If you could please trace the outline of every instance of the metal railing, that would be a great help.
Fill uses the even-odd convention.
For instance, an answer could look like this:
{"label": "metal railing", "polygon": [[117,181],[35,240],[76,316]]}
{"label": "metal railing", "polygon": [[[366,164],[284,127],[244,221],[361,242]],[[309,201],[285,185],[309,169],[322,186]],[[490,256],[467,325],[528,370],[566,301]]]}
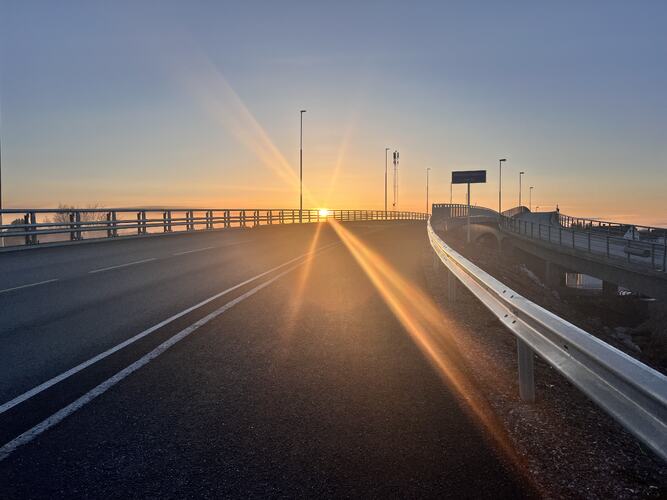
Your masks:
{"label": "metal railing", "polygon": [[537,354],[640,440],[658,454],[663,460],[667,460],[667,377],[521,296],[453,250],[435,233],[429,219],[427,233],[438,263],[444,264],[448,271],[449,287],[449,299],[454,301],[457,281],[461,283],[495,315],[516,337],[519,369],[519,388],[522,399],[532,402],[535,398],[534,369],[534,354]]}
{"label": "metal railing", "polygon": [[614,261],[627,263],[657,271],[667,272],[667,247],[664,236],[657,237],[658,233],[663,235],[666,229],[641,227],[641,231],[637,229],[638,239],[629,239],[624,237],[628,229],[634,226],[625,226],[627,229],[619,230],[623,225],[598,221],[602,225],[592,225],[584,220],[560,215],[556,224],[544,224],[519,218],[514,218],[503,216],[499,218],[500,229],[523,237],[562,247],[595,255]]}
{"label": "metal railing", "polygon": [[403,211],[304,209],[301,213],[298,209],[269,209],[143,208],[69,209],[8,209],[0,210],[3,222],[0,226],[0,236],[5,246],[30,246],[68,241],[73,242],[85,240],[131,236],[143,236],[151,234],[234,228],[256,227],[261,225],[307,223],[324,221],[330,218],[339,221],[373,221],[426,220],[429,214]]}
{"label": "metal railing", "polygon": [[[618,264],[626,263],[652,271],[667,272],[667,228],[633,225],[574,217],[555,212],[551,213],[550,220],[544,223],[529,220],[528,216],[520,217],[524,214],[532,214],[526,207],[517,207],[505,211],[499,216],[497,211],[482,207],[471,207],[471,222],[490,223],[493,215],[498,221],[498,228],[504,232],[571,250],[579,251],[607,259]],[[438,218],[465,219],[468,213],[468,205],[446,204],[434,205],[434,221]],[[461,224],[445,224],[446,229],[456,227]],[[630,237],[626,237],[630,230]]]}

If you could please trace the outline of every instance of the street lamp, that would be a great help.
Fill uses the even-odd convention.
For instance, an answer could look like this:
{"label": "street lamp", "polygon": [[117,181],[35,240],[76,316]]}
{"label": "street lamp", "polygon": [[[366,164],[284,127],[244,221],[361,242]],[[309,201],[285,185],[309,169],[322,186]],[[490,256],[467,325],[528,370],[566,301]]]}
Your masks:
{"label": "street lamp", "polygon": [[503,159],[499,159],[499,206],[498,211],[500,215],[502,212],[502,163],[507,161],[504,157]]}
{"label": "street lamp", "polygon": [[429,211],[429,171],[432,169],[429,167],[427,168],[426,169],[426,212],[428,215]]}
{"label": "street lamp", "polygon": [[521,189],[522,181],[521,183],[522,177],[525,173],[526,172],[522,171],[520,172],[519,173],[519,202],[518,206],[521,207]]}
{"label": "street lamp", "polygon": [[390,148],[385,147],[385,163],[384,184],[384,208],[385,214],[387,211],[387,191],[388,169],[388,159],[387,155]]}
{"label": "street lamp", "polygon": [[534,188],[534,186],[530,186],[529,189],[529,209],[532,213],[532,191]]}
{"label": "street lamp", "polygon": [[303,193],[302,189],[303,181],[303,120],[303,114],[307,110],[300,110],[300,200],[299,219],[299,223],[302,223],[303,198]]}

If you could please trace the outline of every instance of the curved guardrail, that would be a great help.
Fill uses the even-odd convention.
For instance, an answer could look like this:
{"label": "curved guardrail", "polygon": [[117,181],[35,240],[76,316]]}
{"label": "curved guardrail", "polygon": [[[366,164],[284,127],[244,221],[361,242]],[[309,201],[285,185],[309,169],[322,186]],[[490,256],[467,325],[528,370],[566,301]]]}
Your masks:
{"label": "curved guardrail", "polygon": [[132,235],[139,236],[158,233],[252,227],[263,225],[318,222],[331,218],[342,221],[427,220],[428,214],[418,212],[363,210],[294,209],[250,209],[246,208],[228,209],[184,208],[61,208],[57,209],[0,209],[0,215],[5,223],[0,225],[0,237],[3,245],[17,247],[69,241],[73,242],[89,239],[112,238]]}
{"label": "curved guardrail", "polygon": [[606,412],[667,462],[667,377],[518,294],[459,254],[445,243],[434,231],[429,220],[427,230],[431,246],[437,257],[448,269],[450,300],[455,296],[455,283],[460,282],[471,292],[516,336],[519,365],[519,385],[522,399],[533,401],[535,396],[533,365],[533,355],[537,354],[577,387]]}

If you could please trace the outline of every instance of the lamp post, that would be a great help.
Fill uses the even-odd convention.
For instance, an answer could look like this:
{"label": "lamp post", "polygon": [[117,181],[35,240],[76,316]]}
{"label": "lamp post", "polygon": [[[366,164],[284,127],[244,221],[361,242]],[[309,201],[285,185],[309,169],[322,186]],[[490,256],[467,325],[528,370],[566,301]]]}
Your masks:
{"label": "lamp post", "polygon": [[507,161],[504,157],[503,159],[499,159],[499,200],[498,211],[500,215],[502,212],[502,163]]}
{"label": "lamp post", "polygon": [[432,169],[429,167],[427,168],[426,169],[426,213],[429,214],[429,171]]}
{"label": "lamp post", "polygon": [[302,223],[303,197],[303,193],[302,189],[303,181],[303,123],[303,114],[307,110],[300,110],[300,170],[299,168],[300,176],[300,196],[299,223]]}
{"label": "lamp post", "polygon": [[521,207],[521,196],[522,176],[523,176],[525,172],[524,171],[520,171],[522,172],[519,172],[519,202],[518,206]]}
{"label": "lamp post", "polygon": [[384,207],[385,215],[386,217],[387,207],[387,191],[388,169],[388,151],[391,149],[386,147],[385,150],[385,162],[384,183]]}
{"label": "lamp post", "polygon": [[534,188],[534,186],[530,186],[529,189],[529,209],[532,213],[532,191]]}

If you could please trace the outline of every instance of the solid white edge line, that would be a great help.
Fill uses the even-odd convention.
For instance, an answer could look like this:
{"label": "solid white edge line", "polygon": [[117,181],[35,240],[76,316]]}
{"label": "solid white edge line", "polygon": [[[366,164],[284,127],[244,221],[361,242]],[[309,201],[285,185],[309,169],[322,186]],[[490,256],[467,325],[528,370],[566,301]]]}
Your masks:
{"label": "solid white edge line", "polygon": [[122,268],[139,264],[154,261],[158,259],[154,257],[155,258],[150,258],[123,264],[102,268],[89,271],[88,273],[91,274]]}
{"label": "solid white edge line", "polygon": [[21,289],[32,287],[53,282],[58,281],[57,277],[56,279],[51,279],[38,282],[14,287],[6,289],[0,290],[0,293],[3,293]]}
{"label": "solid white edge line", "polygon": [[304,263],[299,263],[289,268],[272,278],[260,284],[212,312],[170,338],[148,353],[97,386],[73,402],[58,411],[32,428],[0,447],[0,462],[6,458],[19,447],[31,441],[45,431],[57,424],[82,407],[134,372],[162,354],[168,349],[195,331],[227,310],[253,295]]}
{"label": "solid white edge line", "polygon": [[115,346],[50,379],[5,403],[0,406],[0,414],[25,401],[97,362],[109,356],[179,318],[233,291],[277,270],[289,265],[312,254],[322,251],[335,243],[330,243],[312,253],[303,254],[297,257],[248,279],[210,297],[164,320]]}

